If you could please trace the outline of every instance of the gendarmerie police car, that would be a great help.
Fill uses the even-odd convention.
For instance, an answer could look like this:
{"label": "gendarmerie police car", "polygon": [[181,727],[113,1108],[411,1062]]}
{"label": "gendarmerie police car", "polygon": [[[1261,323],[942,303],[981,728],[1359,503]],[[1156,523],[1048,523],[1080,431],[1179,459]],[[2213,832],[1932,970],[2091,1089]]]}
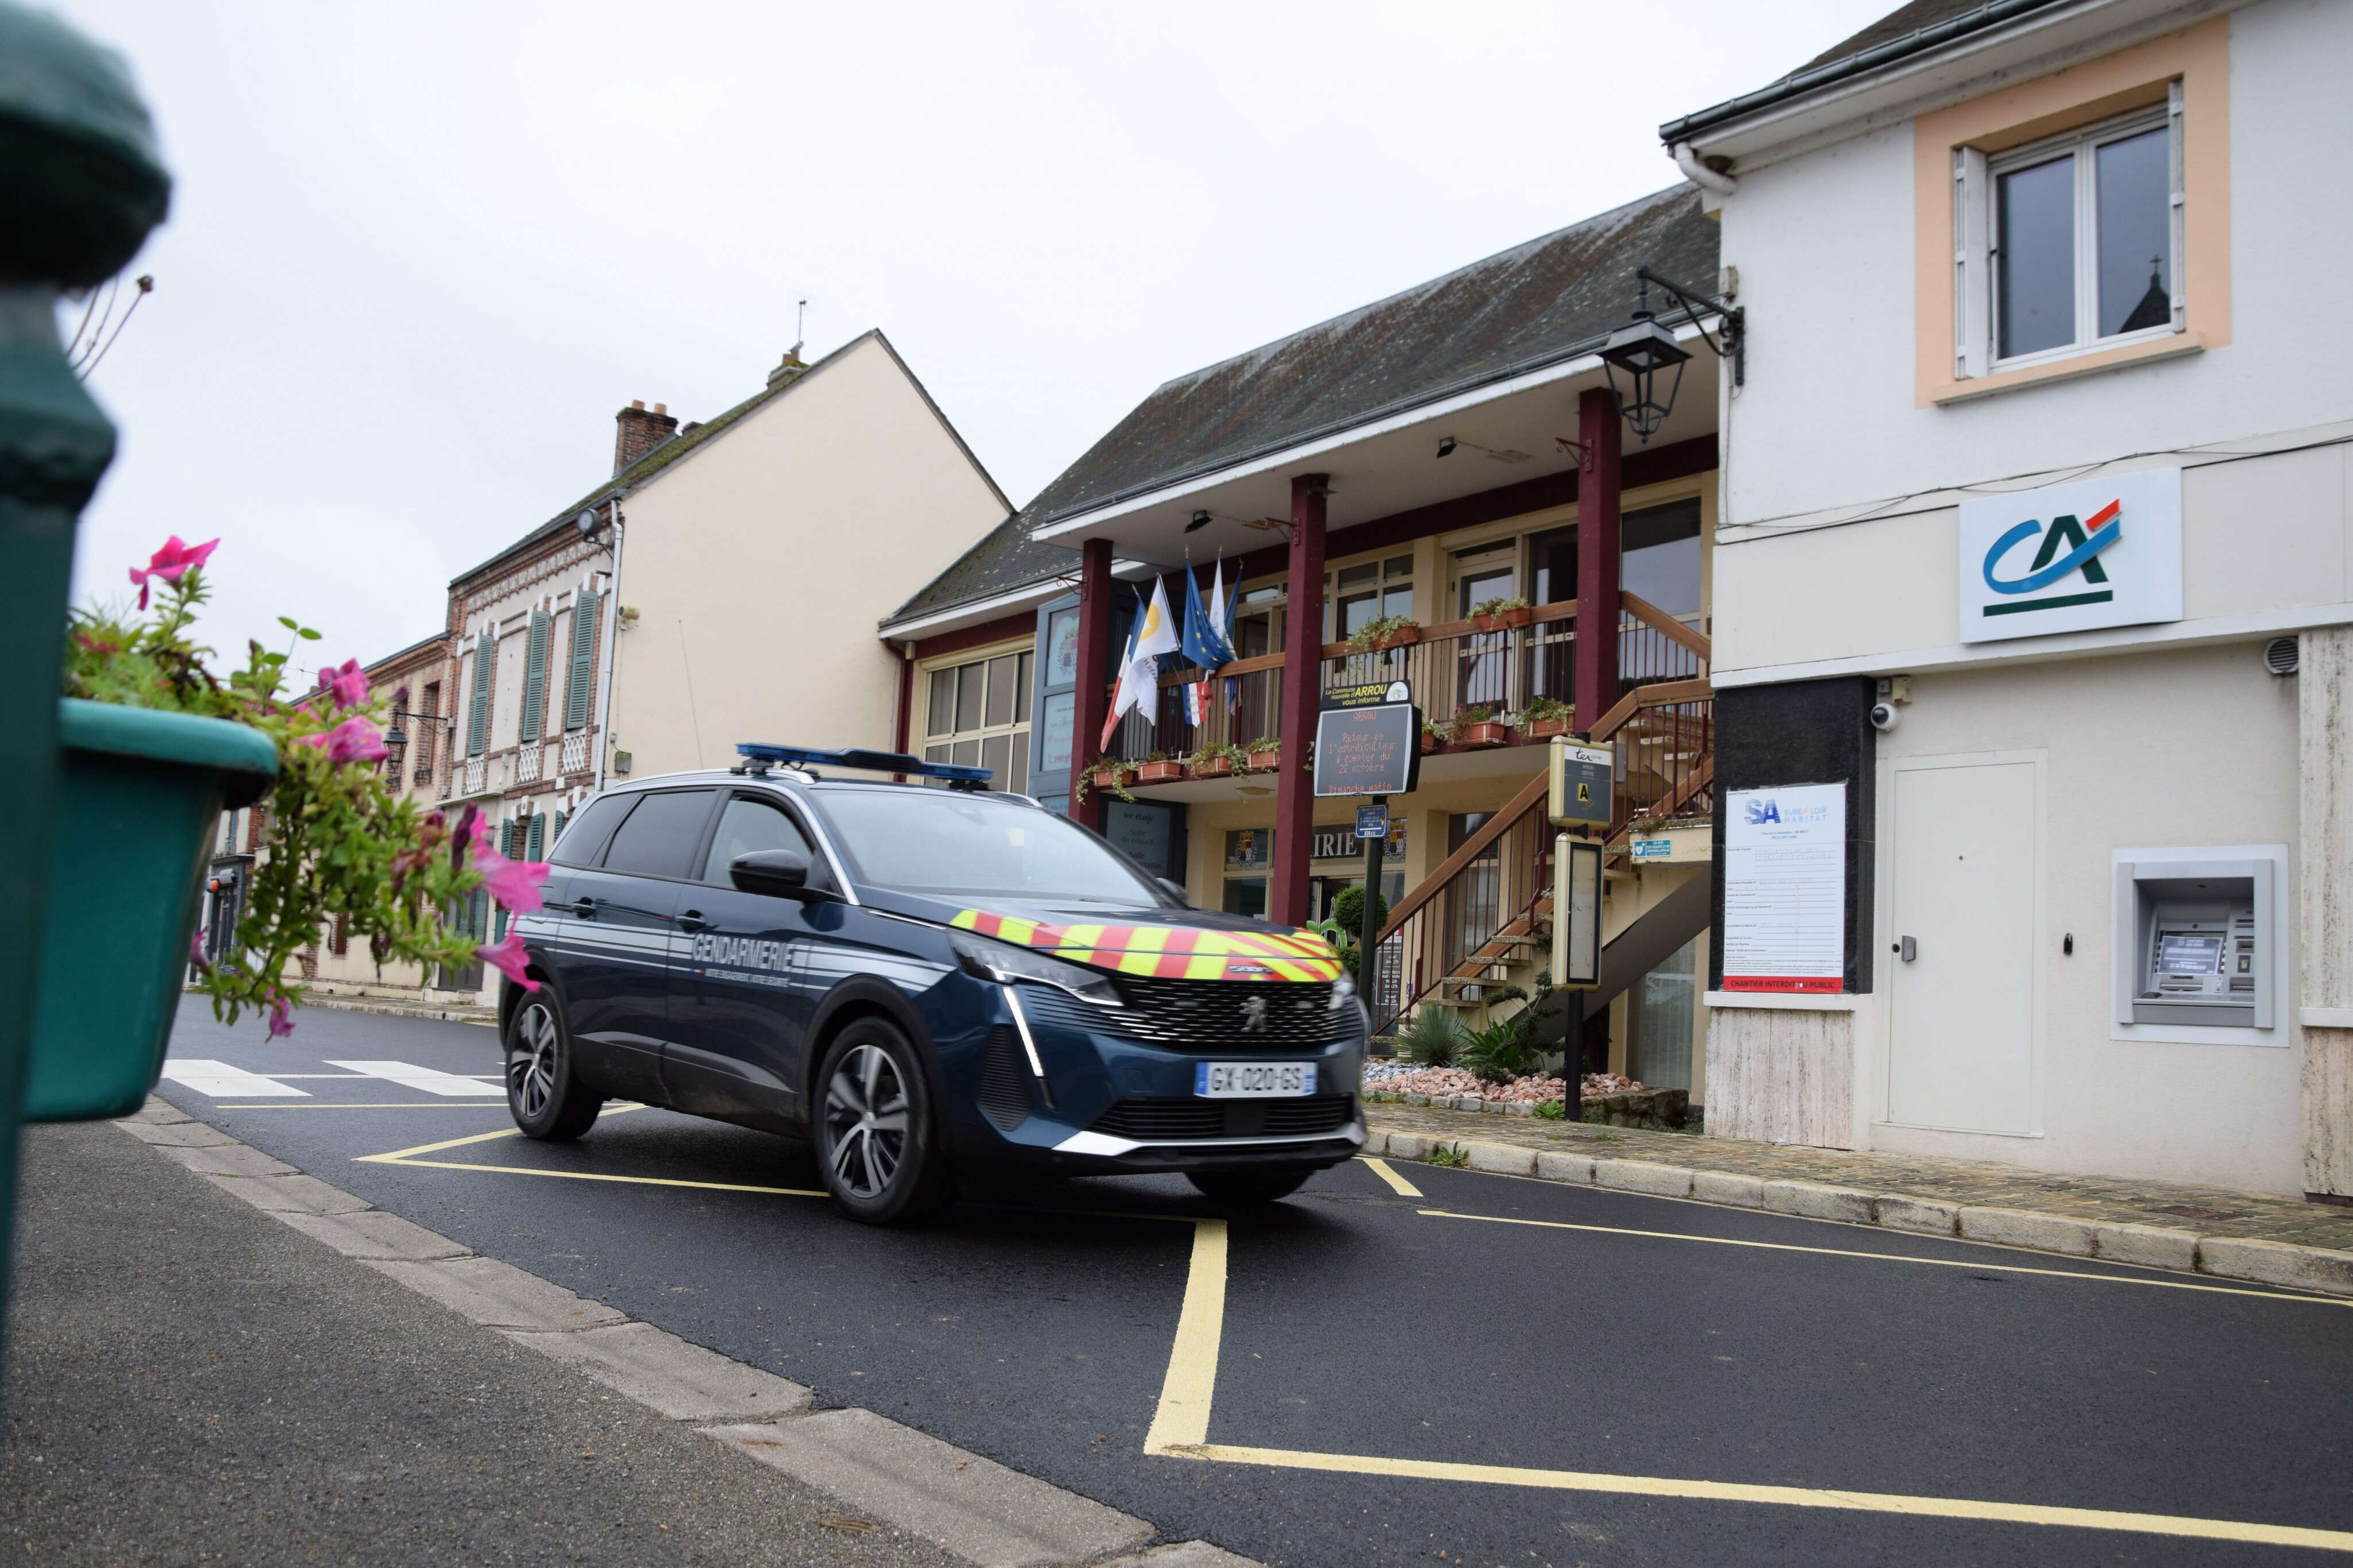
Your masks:
{"label": "gendarmerie police car", "polygon": [[[1335,955],[1317,935],[1195,908],[1098,837],[1021,796],[982,792],[989,773],[894,753],[744,744],[736,768],[655,778],[608,788],[582,806],[553,849],[545,909],[516,921],[539,991],[506,988],[501,1007],[508,1095],[517,1126],[533,1139],[576,1140],[614,1097],[811,1139],[828,1191],[854,1218],[885,1225],[920,1215],[953,1196],[955,1171],[996,1166],[1068,1175],[1178,1171],[1212,1199],[1248,1203],[1282,1197],[1363,1143],[1357,1099],[1366,1022]],[[819,776],[819,767],[895,773],[946,786]]]}

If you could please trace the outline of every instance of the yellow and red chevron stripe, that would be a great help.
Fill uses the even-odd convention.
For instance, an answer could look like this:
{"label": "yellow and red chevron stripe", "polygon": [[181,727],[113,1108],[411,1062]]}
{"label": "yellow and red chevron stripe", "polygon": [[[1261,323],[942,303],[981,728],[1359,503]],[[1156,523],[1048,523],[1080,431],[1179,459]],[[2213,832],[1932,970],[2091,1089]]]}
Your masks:
{"label": "yellow and red chevron stripe", "polygon": [[1342,965],[1328,943],[1311,932],[1229,931],[1165,925],[1056,924],[968,909],[953,917],[952,926],[1007,942],[1050,952],[1070,962],[1142,977],[1202,980],[1329,982],[1338,978]]}

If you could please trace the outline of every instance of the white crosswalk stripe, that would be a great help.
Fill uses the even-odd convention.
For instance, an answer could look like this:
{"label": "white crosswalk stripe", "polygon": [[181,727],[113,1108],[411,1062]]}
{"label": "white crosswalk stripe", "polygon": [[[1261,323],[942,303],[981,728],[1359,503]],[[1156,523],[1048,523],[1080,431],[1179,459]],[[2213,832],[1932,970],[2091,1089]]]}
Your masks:
{"label": "white crosswalk stripe", "polygon": [[487,1083],[396,1060],[329,1060],[326,1064],[368,1077],[387,1079],[409,1089],[447,1097],[480,1098],[502,1094],[502,1089],[496,1083]]}
{"label": "white crosswalk stripe", "polygon": [[311,1097],[307,1091],[211,1058],[167,1058],[160,1076],[212,1098]]}

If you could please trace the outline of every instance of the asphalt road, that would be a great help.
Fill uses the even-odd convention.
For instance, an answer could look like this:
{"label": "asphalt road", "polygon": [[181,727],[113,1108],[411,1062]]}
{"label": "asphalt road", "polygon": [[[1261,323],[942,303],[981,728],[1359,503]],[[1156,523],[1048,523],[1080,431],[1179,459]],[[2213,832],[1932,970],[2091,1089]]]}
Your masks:
{"label": "asphalt road", "polygon": [[[1741,1483],[2352,1531],[2353,1307],[1995,1247],[1419,1165],[1396,1172],[1422,1195],[1407,1197],[1362,1161],[1323,1174],[1290,1202],[1232,1222],[1209,1445],[1283,1452],[1281,1461],[1148,1456],[1143,1450],[1169,1365],[1203,1205],[1179,1179],[1136,1178],[979,1194],[925,1229],[883,1232],[845,1221],[821,1198],[804,1147],[656,1110],[611,1113],[578,1145],[548,1147],[512,1136],[421,1149],[508,1129],[488,1029],[311,1009],[289,1040],[221,1028],[197,1005],[184,1009],[172,1055],[216,1059],[307,1091],[307,1100],[202,1093],[168,1079],[159,1092],[186,1111],[379,1205],[665,1329],[1152,1521],[1173,1539],[1205,1538],[1271,1564],[1341,1568],[1394,1561],[1508,1563],[2250,1563],[2313,1554],[2299,1548],[2092,1528],[1661,1495],[1638,1479]],[[1498,1467],[1606,1478],[1587,1489],[1378,1473],[1382,1459]],[[327,1065],[330,1060],[396,1061],[480,1079],[479,1104]]]}

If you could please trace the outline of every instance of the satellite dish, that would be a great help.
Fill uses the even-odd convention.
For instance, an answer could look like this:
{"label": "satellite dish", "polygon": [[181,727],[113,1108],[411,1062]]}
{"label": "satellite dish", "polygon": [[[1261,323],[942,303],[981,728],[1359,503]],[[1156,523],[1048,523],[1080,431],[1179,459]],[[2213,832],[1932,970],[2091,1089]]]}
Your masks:
{"label": "satellite dish", "polygon": [[584,538],[593,538],[601,525],[601,520],[594,509],[584,509],[575,520],[576,529]]}

